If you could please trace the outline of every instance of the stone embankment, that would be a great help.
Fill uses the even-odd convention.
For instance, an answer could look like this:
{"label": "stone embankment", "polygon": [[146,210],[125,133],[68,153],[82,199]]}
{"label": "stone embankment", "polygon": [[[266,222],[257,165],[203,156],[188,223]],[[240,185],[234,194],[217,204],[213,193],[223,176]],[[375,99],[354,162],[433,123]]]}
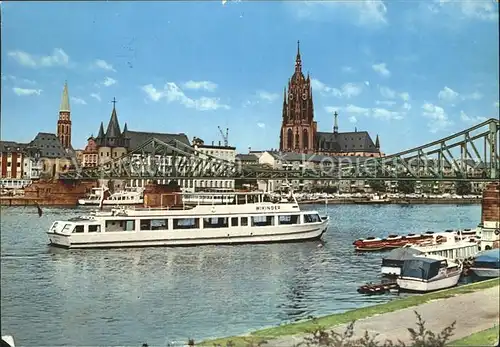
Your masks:
{"label": "stone embankment", "polygon": [[[377,340],[382,342],[388,339],[394,341],[400,340],[406,343],[411,343],[408,328],[415,325],[416,318],[415,311],[421,315],[428,330],[437,333],[456,321],[453,340],[463,338],[479,331],[485,330],[499,324],[498,320],[500,303],[499,298],[500,286],[490,288],[471,293],[463,294],[425,303],[417,306],[358,320],[355,324],[355,338],[362,338],[366,330],[370,335],[378,334]],[[282,347],[289,347],[304,341],[303,336],[288,336],[269,341],[265,346]],[[341,333],[347,328],[347,324],[335,326],[334,331]]]}
{"label": "stone embankment", "polygon": [[76,206],[79,199],[85,196],[85,194],[91,190],[91,188],[97,187],[97,181],[76,181],[68,182],[60,180],[40,180],[25,188],[23,196],[18,196],[0,197],[0,205],[7,206],[26,206],[30,205],[51,206]]}

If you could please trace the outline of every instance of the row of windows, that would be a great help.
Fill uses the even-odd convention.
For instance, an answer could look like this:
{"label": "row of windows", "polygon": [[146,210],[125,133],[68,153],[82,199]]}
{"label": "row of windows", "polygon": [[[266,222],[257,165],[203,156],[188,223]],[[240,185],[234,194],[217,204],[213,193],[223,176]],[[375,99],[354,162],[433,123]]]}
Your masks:
{"label": "row of windows", "polygon": [[[204,228],[220,228],[242,226],[250,226],[254,227],[267,226],[271,226],[275,225],[276,216],[254,216],[252,217],[219,217],[197,218],[179,218],[173,219],[173,229],[198,229],[202,223]],[[164,230],[168,230],[168,219],[144,219],[139,221],[141,231]],[[110,232],[121,231],[134,231],[136,220],[124,220],[122,221],[105,221],[106,230]],[[300,215],[287,215],[277,216],[278,225],[289,225],[300,224]],[[304,214],[304,223],[313,223],[322,221],[317,214]],[[88,232],[100,232],[100,225],[89,225]],[[77,225],[74,230],[75,233],[84,233],[84,225]]]}

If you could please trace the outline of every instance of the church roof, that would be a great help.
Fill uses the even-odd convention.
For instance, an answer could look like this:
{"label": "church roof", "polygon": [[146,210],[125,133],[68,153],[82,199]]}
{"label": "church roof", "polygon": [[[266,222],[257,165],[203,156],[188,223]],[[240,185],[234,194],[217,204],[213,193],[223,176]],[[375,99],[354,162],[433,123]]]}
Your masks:
{"label": "church roof", "polygon": [[367,131],[358,131],[356,132],[341,132],[337,133],[323,132],[317,132],[317,142],[318,150],[322,151],[339,152],[371,152],[375,153],[379,152]]}
{"label": "church roof", "polygon": [[123,136],[129,140],[129,150],[133,151],[149,140],[155,138],[166,143],[171,143],[173,139],[176,140],[188,146],[191,146],[190,142],[186,134],[182,133],[176,134],[163,133],[145,132],[135,131],[131,131],[127,129],[127,130],[123,132]]}
{"label": "church roof", "polygon": [[70,112],[70,106],[69,99],[68,86],[66,81],[64,85],[63,91],[60,108],[59,112]]}
{"label": "church roof", "polygon": [[71,147],[67,150],[64,149],[61,143],[56,135],[52,133],[39,132],[35,137],[28,146],[36,148],[40,150],[41,157],[48,158],[69,158],[75,155],[74,151]]}
{"label": "church roof", "polygon": [[117,138],[121,137],[122,134],[118,120],[116,109],[114,106],[113,108],[110,120],[105,134],[106,138]]}

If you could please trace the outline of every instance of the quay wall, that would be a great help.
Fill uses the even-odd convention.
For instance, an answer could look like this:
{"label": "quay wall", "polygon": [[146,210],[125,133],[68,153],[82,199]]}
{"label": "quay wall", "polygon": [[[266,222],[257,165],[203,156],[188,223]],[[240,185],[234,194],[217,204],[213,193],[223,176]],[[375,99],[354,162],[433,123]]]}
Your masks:
{"label": "quay wall", "polygon": [[487,185],[483,191],[482,206],[481,221],[485,228],[500,228],[500,183],[495,182]]}
{"label": "quay wall", "polygon": [[23,206],[39,204],[41,206],[76,206],[79,199],[84,197],[87,192],[92,188],[97,187],[97,181],[74,181],[52,180],[40,180],[24,188],[24,196],[18,196],[0,197],[0,205],[5,206]]}
{"label": "quay wall", "polygon": [[[415,199],[392,199],[389,201],[372,201],[364,199],[357,199],[328,199],[328,204],[360,204],[375,205],[398,204],[453,204],[457,205],[462,204],[481,204],[482,199]],[[324,204],[326,199],[319,199],[317,200],[311,200],[299,201],[299,204],[307,205],[308,204]]]}

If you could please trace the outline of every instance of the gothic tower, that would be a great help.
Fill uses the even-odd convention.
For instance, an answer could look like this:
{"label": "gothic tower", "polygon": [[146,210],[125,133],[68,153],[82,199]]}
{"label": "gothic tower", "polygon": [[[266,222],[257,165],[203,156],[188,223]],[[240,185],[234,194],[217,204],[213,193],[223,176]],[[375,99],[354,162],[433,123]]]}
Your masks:
{"label": "gothic tower", "polygon": [[62,97],[59,113],[59,118],[57,124],[57,135],[62,145],[65,149],[71,148],[71,126],[70,109],[69,96],[67,82],[65,82]]}
{"label": "gothic tower", "polygon": [[285,151],[299,153],[313,153],[314,151],[317,126],[314,120],[314,116],[312,92],[309,74],[306,79],[302,71],[302,64],[300,52],[300,44],[298,41],[297,46],[297,52],[295,64],[295,71],[288,83],[288,88],[285,87],[283,104],[282,123],[280,137],[280,151]]}

